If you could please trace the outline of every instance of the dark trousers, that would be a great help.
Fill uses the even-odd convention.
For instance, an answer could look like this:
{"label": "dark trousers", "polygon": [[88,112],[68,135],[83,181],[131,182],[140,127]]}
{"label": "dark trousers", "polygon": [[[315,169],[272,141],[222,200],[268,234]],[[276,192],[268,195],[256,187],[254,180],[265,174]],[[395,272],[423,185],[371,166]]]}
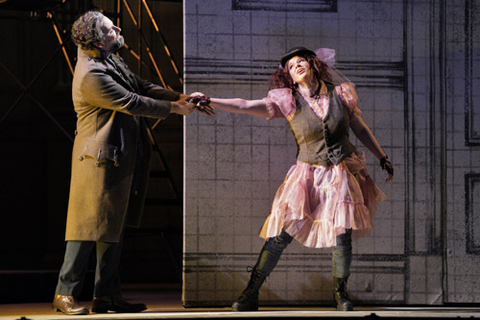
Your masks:
{"label": "dark trousers", "polygon": [[60,270],[59,277],[55,293],[62,295],[70,295],[76,297],[80,295],[88,265],[88,261],[91,253],[96,245],[96,257],[97,261],[96,266],[94,292],[94,297],[114,295],[121,295],[119,272],[119,266],[123,241],[121,239],[118,243],[95,241],[67,241],[65,255],[63,264]]}

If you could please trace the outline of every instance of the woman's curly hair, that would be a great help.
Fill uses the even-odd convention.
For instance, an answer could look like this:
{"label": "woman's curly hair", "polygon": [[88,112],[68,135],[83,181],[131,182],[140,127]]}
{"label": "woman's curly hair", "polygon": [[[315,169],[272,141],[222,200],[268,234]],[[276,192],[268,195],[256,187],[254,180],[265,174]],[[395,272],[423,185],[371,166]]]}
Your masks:
{"label": "woman's curly hair", "polygon": [[[269,90],[280,88],[290,88],[294,93],[297,89],[297,85],[294,83],[292,78],[287,67],[288,65],[288,61],[285,68],[280,68],[273,73],[270,79],[269,84]],[[328,82],[332,82],[332,79],[328,71],[328,67],[326,63],[320,60],[316,55],[310,54],[299,55],[305,58],[309,64],[312,70],[314,75],[320,83],[320,80],[324,80]]]}
{"label": "woman's curly hair", "polygon": [[98,11],[88,11],[78,18],[73,24],[71,34],[72,40],[76,45],[85,50],[91,50],[96,48],[95,43],[102,41],[104,34],[101,28],[104,15]]}

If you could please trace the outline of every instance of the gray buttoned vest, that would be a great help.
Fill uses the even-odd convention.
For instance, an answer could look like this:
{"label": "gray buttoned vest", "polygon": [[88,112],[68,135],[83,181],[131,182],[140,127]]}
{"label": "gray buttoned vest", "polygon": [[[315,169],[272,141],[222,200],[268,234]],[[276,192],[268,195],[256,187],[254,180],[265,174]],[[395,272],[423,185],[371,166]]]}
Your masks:
{"label": "gray buttoned vest", "polygon": [[346,157],[352,153],[355,149],[354,145],[349,140],[349,117],[347,109],[344,107],[333,85],[327,83],[328,92],[330,101],[327,113],[322,121],[309,106],[299,92],[293,93],[296,101],[296,111],[293,117],[289,122],[291,130],[294,134],[298,148],[297,155],[298,160],[312,164],[324,166],[328,166],[333,164],[337,165]]}

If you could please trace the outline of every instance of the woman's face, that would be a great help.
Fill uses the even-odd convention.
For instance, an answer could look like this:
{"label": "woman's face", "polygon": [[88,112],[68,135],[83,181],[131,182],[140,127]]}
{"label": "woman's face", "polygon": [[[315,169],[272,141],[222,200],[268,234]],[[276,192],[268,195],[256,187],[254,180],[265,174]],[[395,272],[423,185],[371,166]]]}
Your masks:
{"label": "woman's face", "polygon": [[304,57],[296,56],[292,58],[287,62],[287,67],[290,75],[295,83],[299,84],[300,83],[310,83],[313,76],[312,70],[308,61]]}

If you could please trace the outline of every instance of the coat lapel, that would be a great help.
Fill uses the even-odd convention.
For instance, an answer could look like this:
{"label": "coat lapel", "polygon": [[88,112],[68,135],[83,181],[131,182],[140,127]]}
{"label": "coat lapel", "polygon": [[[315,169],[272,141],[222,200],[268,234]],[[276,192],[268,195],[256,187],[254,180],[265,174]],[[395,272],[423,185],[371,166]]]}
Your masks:
{"label": "coat lapel", "polygon": [[114,65],[114,72],[115,72],[120,76],[124,83],[128,85],[131,91],[136,92],[138,92],[138,87],[136,84],[135,78],[133,74],[123,62],[123,59],[115,55],[111,55],[111,61]]}

